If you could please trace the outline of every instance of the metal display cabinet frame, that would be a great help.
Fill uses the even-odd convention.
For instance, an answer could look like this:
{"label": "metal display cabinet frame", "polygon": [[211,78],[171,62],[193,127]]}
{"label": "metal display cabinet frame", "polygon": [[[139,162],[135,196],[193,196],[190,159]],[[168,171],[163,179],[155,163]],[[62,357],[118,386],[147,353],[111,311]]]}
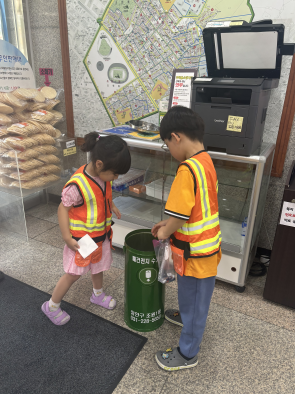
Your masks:
{"label": "metal display cabinet frame", "polygon": [[249,203],[247,229],[245,236],[244,246],[238,252],[238,248],[234,251],[232,247],[223,241],[222,246],[223,257],[218,267],[217,278],[236,285],[236,290],[242,293],[245,289],[245,283],[256,254],[257,246],[259,238],[259,234],[262,223],[263,216],[273,160],[275,144],[263,144],[259,155],[254,155],[249,157],[245,157],[230,155],[224,153],[208,152],[212,159],[221,159],[228,162],[239,163],[243,163],[254,167],[254,172],[252,175],[252,187],[249,194]]}
{"label": "metal display cabinet frame", "polygon": [[[209,153],[215,165],[219,182],[219,206],[222,237],[222,258],[218,268],[217,279],[236,285],[236,290],[242,293],[245,289],[245,282],[256,253],[257,246],[269,182],[273,159],[275,145],[263,143],[259,154],[246,157],[211,151]],[[121,193],[113,193],[113,198],[115,203],[121,211],[122,215],[121,220],[114,218],[114,235],[113,242],[115,246],[123,247],[125,236],[131,231],[143,228],[150,228],[158,221],[165,219],[164,210],[167,194],[167,186],[164,182],[168,175],[175,175],[178,163],[172,158],[165,144],[161,142],[154,142],[125,138],[126,142],[130,148],[133,168],[143,168],[145,157],[150,159],[150,164],[156,161],[157,183],[161,182],[161,195],[158,194],[157,199],[144,195],[132,193],[127,189]],[[243,217],[247,217],[247,226],[243,243],[241,236]],[[145,215],[145,210],[149,203],[149,216],[152,211],[152,218]],[[224,210],[223,205],[224,200],[229,200],[229,207]],[[226,218],[227,212],[232,215],[235,210],[239,212]],[[130,215],[132,208],[135,213]],[[148,183],[147,188],[154,183]],[[136,155],[137,161],[133,160]],[[122,201],[127,203],[122,205]]]}

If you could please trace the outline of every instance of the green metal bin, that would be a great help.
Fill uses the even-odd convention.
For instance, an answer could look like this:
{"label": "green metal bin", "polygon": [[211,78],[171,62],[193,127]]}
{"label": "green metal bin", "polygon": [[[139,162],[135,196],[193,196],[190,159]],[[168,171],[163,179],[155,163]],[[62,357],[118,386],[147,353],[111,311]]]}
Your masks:
{"label": "green metal bin", "polygon": [[125,307],[124,318],[125,322],[131,329],[142,332],[147,332],[152,331],[158,328],[163,324],[164,318],[165,292],[165,286],[158,281],[158,264],[152,242],[154,238],[148,228],[131,232],[126,236],[124,249],[125,255]]}

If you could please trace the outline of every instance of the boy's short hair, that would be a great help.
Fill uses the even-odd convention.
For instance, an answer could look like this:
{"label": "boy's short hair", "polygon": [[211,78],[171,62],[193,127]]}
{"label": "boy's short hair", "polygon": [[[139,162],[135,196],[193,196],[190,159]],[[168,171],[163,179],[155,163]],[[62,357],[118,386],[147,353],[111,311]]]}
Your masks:
{"label": "boy's short hair", "polygon": [[190,109],[182,106],[174,106],[166,113],[161,122],[160,127],[160,135],[163,140],[171,140],[171,133],[182,133],[186,136],[193,141],[197,140],[202,143],[203,142],[204,130],[205,126],[202,118],[196,113]]}

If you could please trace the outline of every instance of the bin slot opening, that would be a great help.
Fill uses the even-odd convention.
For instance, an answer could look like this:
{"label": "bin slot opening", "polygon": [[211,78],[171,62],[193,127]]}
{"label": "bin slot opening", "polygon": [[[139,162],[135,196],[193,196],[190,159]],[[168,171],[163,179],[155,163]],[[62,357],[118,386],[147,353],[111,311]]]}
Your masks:
{"label": "bin slot opening", "polygon": [[147,232],[141,232],[143,233],[131,234],[132,235],[126,237],[126,246],[141,252],[153,252],[154,250],[153,243],[151,242],[155,239],[151,233]]}

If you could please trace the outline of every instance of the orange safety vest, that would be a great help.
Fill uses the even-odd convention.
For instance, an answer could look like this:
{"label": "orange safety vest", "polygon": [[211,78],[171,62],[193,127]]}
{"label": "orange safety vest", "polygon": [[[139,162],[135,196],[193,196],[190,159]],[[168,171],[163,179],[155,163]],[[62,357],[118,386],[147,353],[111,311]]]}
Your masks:
{"label": "orange safety vest", "polygon": [[111,209],[112,203],[112,195],[111,182],[105,182],[105,191],[103,191],[100,185],[91,177],[85,172],[86,164],[77,170],[64,187],[65,188],[71,185],[75,185],[83,199],[83,203],[72,207],[69,212],[69,221],[71,234],[74,239],[78,240],[87,234],[97,243],[105,240],[107,235],[110,240],[111,239],[112,229],[111,231],[112,219],[112,213]]}
{"label": "orange safety vest", "polygon": [[188,167],[194,179],[196,203],[192,210],[189,220],[178,230],[171,237],[176,247],[183,250],[185,259],[207,257],[217,254],[220,249],[222,239],[220,230],[218,206],[218,182],[216,172],[212,160],[207,152],[202,151],[180,164]]}

